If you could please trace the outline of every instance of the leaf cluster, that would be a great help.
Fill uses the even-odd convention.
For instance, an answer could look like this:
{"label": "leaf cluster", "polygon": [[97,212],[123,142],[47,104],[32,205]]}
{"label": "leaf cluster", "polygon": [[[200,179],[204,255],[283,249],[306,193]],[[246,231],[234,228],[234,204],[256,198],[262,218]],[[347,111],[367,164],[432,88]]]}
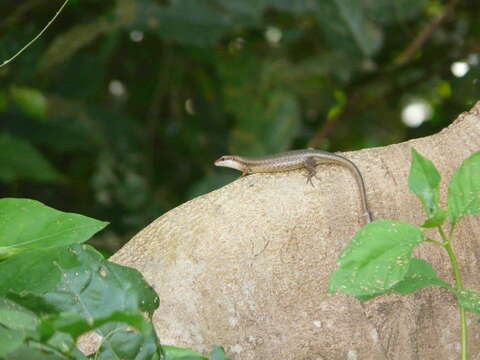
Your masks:
{"label": "leaf cluster", "polygon": [[[378,220],[368,224],[358,231],[338,258],[338,267],[333,273],[330,280],[329,291],[334,292],[338,290],[362,300],[367,300],[386,293],[395,293],[408,294],[426,286],[440,286],[452,292],[457,298],[460,305],[475,313],[480,314],[480,293],[464,289],[461,284],[458,266],[451,244],[455,226],[465,216],[480,213],[480,152],[475,153],[466,159],[454,173],[448,186],[447,209],[442,208],[439,203],[440,174],[432,162],[412,148],[412,160],[408,182],[409,189],[420,199],[427,217],[426,221],[419,227],[395,220]],[[413,257],[412,250],[424,242],[430,242],[445,248],[452,262],[455,276],[455,288],[438,277],[431,264],[424,260]],[[423,230],[435,227],[439,230],[440,240],[430,239]],[[444,232],[443,227],[447,219],[450,227],[448,235]]]}
{"label": "leaf cluster", "polygon": [[[159,305],[159,297],[137,270],[109,262],[91,246],[83,244],[91,236],[105,227],[107,223],[76,214],[62,212],[46,206],[37,201],[25,199],[3,198],[0,203],[0,358],[8,360],[19,359],[129,359],[209,360],[199,354],[190,350],[172,347],[162,350],[151,321],[152,314]],[[103,338],[100,347],[94,354],[86,356],[75,345],[80,336],[94,329]],[[211,355],[211,360],[227,360],[221,347],[216,347]]]}
{"label": "leaf cluster", "polygon": [[0,255],[2,259],[0,263],[0,326],[1,336],[0,357],[7,359],[35,358],[44,359],[87,359],[76,347],[76,339],[87,331],[96,330],[103,338],[101,347],[94,356],[99,359],[125,358],[150,359],[160,359],[161,349],[152,324],[143,315],[151,316],[159,303],[157,295],[148,285],[138,271],[109,262],[91,246],[81,244],[108,224],[77,214],[66,213],[47,207],[34,200],[5,198],[0,200]]}

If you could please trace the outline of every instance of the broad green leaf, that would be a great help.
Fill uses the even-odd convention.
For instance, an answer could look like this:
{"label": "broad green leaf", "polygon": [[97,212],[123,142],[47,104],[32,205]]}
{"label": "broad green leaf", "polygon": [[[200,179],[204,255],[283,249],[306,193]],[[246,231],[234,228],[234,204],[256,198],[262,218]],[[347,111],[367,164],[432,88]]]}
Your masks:
{"label": "broad green leaf", "polygon": [[62,177],[58,172],[39,151],[28,142],[23,139],[0,133],[0,182],[10,183],[20,179],[51,183],[61,181]]}
{"label": "broad green leaf", "polygon": [[456,293],[457,297],[460,304],[468,310],[474,313],[479,314],[480,314],[480,293],[474,291],[468,290],[463,290]]}
{"label": "broad green leaf", "polygon": [[418,196],[422,203],[427,216],[431,217],[438,208],[439,192],[439,186],[441,177],[437,169],[431,161],[420,154],[412,147],[412,157],[409,177],[408,182],[409,189]]}
{"label": "broad green leaf", "polygon": [[35,316],[24,311],[12,310],[10,309],[0,308],[0,324],[12,329],[25,329],[34,330],[36,325],[36,320]]}
{"label": "broad green leaf", "polygon": [[[436,272],[429,263],[422,259],[412,258],[410,264],[409,270],[403,279],[399,283],[392,287],[391,292],[394,292],[404,294],[410,294],[423,287],[436,285],[447,289],[454,292],[450,285],[438,278]],[[381,292],[366,296],[355,296],[362,301],[366,301],[382,294]]]}
{"label": "broad green leaf", "polygon": [[[37,294],[28,291],[24,291],[20,293],[17,293],[5,291],[4,292],[2,287],[1,293],[6,293],[5,295],[8,299],[37,314],[41,315],[49,314],[53,314],[57,312],[55,308],[51,305],[46,302],[44,298]],[[45,281],[45,283],[51,285],[50,281]],[[3,285],[1,281],[0,280],[0,285]],[[54,283],[55,279],[51,282]],[[55,280],[58,281],[58,279]]]}
{"label": "broad green leaf", "polygon": [[71,356],[73,355],[75,359],[79,358],[80,359],[87,359],[87,357],[76,348],[76,343],[73,337],[69,334],[60,332],[53,333],[53,335],[46,343],[50,346],[55,348],[62,352]]}
{"label": "broad green leaf", "polygon": [[214,347],[209,356],[210,360],[231,360],[227,357],[226,356],[223,347],[218,346],[214,346]]}
{"label": "broad green leaf", "polygon": [[38,323],[38,319],[36,315],[12,301],[4,298],[0,296],[0,358],[10,353],[16,349],[20,348],[26,338],[34,338],[34,332]]}
{"label": "broad green leaf", "polygon": [[[67,337],[59,337],[56,332],[68,333],[74,338],[89,330],[96,328],[106,338],[102,353],[111,354],[110,350],[118,354],[137,354],[133,357],[126,356],[119,358],[158,359],[159,345],[151,324],[144,319],[141,313],[147,313],[151,316],[153,312],[158,306],[158,297],[143,279],[139,271],[108,262],[91,247],[84,245],[74,245],[66,247],[59,247],[25,252],[0,263],[0,274],[4,277],[0,282],[0,293],[21,293],[16,298],[22,300],[22,296],[27,297],[33,293],[35,300],[39,297],[57,312],[70,312],[59,315],[53,314],[42,321],[42,336],[53,343],[62,345],[65,351],[75,351]],[[45,308],[45,304],[26,300],[25,305],[39,312]],[[122,330],[127,324],[138,329],[140,333]],[[114,358],[108,355],[102,356],[102,360]],[[130,339],[125,345],[124,339]]]}
{"label": "broad green leaf", "polygon": [[163,350],[165,351],[166,359],[167,360],[210,360],[197,352],[189,349],[180,348],[172,346],[162,346]]}
{"label": "broad green leaf", "polygon": [[415,193],[422,203],[423,207],[428,218],[421,227],[427,228],[439,226],[444,222],[447,213],[439,207],[439,186],[441,178],[440,174],[432,162],[420,154],[412,147],[412,158],[408,183],[409,189],[414,193]]}
{"label": "broad green leaf", "polygon": [[26,334],[19,330],[4,327],[0,324],[0,357],[4,360],[4,356],[8,354],[21,347],[23,343],[26,338]]}
{"label": "broad green leaf", "polygon": [[104,228],[109,223],[100,221],[78,214],[62,212],[49,207],[35,200],[25,199],[4,198],[0,200],[0,258],[5,258],[27,250],[42,249],[53,247],[85,242],[94,234]]}
{"label": "broad green leaf", "polygon": [[[63,272],[59,266],[74,268],[80,268],[82,265],[73,249],[66,247],[57,247],[53,248],[41,249],[26,252],[10,258],[0,263],[0,295],[5,295],[11,292],[21,295],[29,299],[30,295],[42,295],[53,290],[61,284],[61,279]],[[39,304],[37,300],[29,305],[45,308],[47,304]],[[21,296],[19,298],[14,300],[21,300]],[[32,310],[37,311],[34,307]]]}
{"label": "broad green leaf", "polygon": [[337,51],[342,51],[353,54],[360,54],[366,57],[370,57],[376,53],[381,46],[383,34],[380,28],[367,18],[363,8],[361,2],[354,0],[323,0],[318,2],[316,17],[324,36]]}
{"label": "broad green leaf", "polygon": [[117,312],[113,312],[106,316],[102,317],[97,317],[90,321],[77,312],[62,312],[46,316],[41,319],[40,332],[44,339],[49,339],[57,332],[67,333],[71,335],[73,339],[77,339],[81,335],[89,331],[100,327],[108,323],[115,322],[121,322],[127,324],[142,333],[147,334],[151,331],[151,323],[145,319],[141,312],[119,311]]}
{"label": "broad green leaf", "polygon": [[426,228],[430,228],[437,227],[443,224],[447,216],[447,211],[441,208],[439,208],[433,213],[432,217],[428,218],[421,226],[421,227]]}
{"label": "broad green leaf", "polygon": [[[90,246],[82,245],[72,245],[67,247],[60,247],[26,252],[0,263],[0,294],[11,292],[19,294],[31,294],[39,296],[50,306],[59,311],[68,312],[75,311],[86,319],[93,321],[98,317],[104,317],[116,311],[139,311],[151,314],[158,306],[158,297],[143,279],[140,273],[136,270],[106,261],[101,255]],[[43,309],[45,304],[39,304]]]}
{"label": "broad green leaf", "polygon": [[469,214],[480,214],[480,150],[464,160],[460,167],[455,171],[451,179],[448,190],[448,213],[450,223],[455,224],[462,217]]}
{"label": "broad green leaf", "polygon": [[[114,312],[107,316],[96,318],[92,321],[86,319],[77,313],[60,313],[47,316],[42,318],[39,327],[39,336],[35,343],[40,344],[48,344],[49,347],[65,356],[64,358],[81,359],[87,359],[75,346],[75,340],[81,335],[87,332],[98,328],[105,324],[122,322],[135,329],[128,332],[148,341],[140,342],[136,341],[136,345],[140,344],[140,348],[136,356],[108,357],[108,359],[120,358],[125,359],[159,359],[160,349],[157,338],[151,323],[145,319],[140,312]],[[35,348],[35,344],[32,345],[23,346],[21,354],[24,356]],[[118,344],[119,347],[126,347],[133,346],[133,343],[129,343]],[[98,355],[97,359],[103,358]],[[104,342],[109,342],[106,338]],[[158,356],[151,356],[157,354]]]}
{"label": "broad green leaf", "polygon": [[403,280],[396,285],[392,288],[393,292],[404,294],[412,293],[418,289],[428,286],[434,285],[443,287],[447,289],[452,290],[450,286],[440,279],[438,278],[436,273],[431,264],[424,260],[415,258],[412,258],[409,269]]}
{"label": "broad green leaf", "polygon": [[150,325],[150,332],[135,332],[129,329],[121,329],[118,327],[107,333],[104,332],[104,339],[100,348],[96,354],[96,359],[101,360],[120,359],[159,360],[161,357],[161,352],[159,344],[152,325]]}
{"label": "broad green leaf", "polygon": [[78,351],[66,354],[57,350],[57,349],[45,346],[46,344],[35,342],[34,343],[30,342],[29,344],[23,344],[20,348],[9,354],[1,360],[66,360],[64,359],[73,360],[86,360],[87,358],[83,354]]}
{"label": "broad green leaf", "polygon": [[16,303],[6,298],[0,297],[0,323],[4,326],[12,329],[23,330],[27,331],[35,329],[38,323],[37,317],[35,314]]}
{"label": "broad green leaf", "polygon": [[419,228],[399,221],[387,220],[379,220],[368,224],[358,231],[337,259],[338,267],[331,276],[329,286],[329,292],[333,293],[338,290],[357,297],[371,296],[388,292],[396,285],[402,281],[408,273],[412,259],[412,250],[424,240],[423,234]]}
{"label": "broad green leaf", "polygon": [[38,118],[45,118],[47,113],[47,102],[46,97],[38,90],[33,88],[21,87],[17,87],[15,86],[10,89],[13,100],[22,108],[22,110],[26,113],[31,116]]}

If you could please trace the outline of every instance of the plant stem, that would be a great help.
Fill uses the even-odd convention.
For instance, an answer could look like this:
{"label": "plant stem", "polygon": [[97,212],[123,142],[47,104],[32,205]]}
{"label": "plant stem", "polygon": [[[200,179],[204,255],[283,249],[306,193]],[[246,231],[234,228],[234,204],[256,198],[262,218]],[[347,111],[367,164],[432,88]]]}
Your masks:
{"label": "plant stem", "polygon": [[[451,245],[450,237],[447,237],[442,228],[439,225],[438,229],[444,243],[444,247],[448,254],[450,261],[452,265],[455,282],[456,290],[460,292],[463,288],[461,276],[459,266],[455,254]],[[466,322],[465,311],[464,307],[458,303],[459,309],[460,318],[461,336],[461,360],[467,360],[467,345],[468,331]]]}
{"label": "plant stem", "polygon": [[444,247],[445,244],[441,242],[428,238],[424,241],[431,243],[435,244],[435,245]]}
{"label": "plant stem", "polygon": [[65,0],[65,1],[53,17],[41,31],[30,41],[22,48],[10,58],[4,61],[0,64],[0,68],[6,65],[12,61],[37,40],[47,29],[55,20],[61,12],[68,2],[70,0]]}

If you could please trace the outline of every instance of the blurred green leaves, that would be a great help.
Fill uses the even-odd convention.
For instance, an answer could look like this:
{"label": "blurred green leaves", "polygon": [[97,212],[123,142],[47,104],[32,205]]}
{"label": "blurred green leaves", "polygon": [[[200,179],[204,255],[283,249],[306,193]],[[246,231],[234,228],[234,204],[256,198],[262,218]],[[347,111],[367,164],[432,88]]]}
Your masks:
{"label": "blurred green leaves", "polygon": [[31,116],[39,118],[45,118],[47,110],[47,101],[44,95],[38,90],[30,88],[22,87],[12,87],[11,92],[12,96],[14,100],[20,107],[25,113]]}
{"label": "blurred green leaves", "polygon": [[39,151],[26,140],[3,133],[0,133],[0,181],[7,183],[20,179],[31,180],[51,183],[61,181],[61,176],[59,173]]}
{"label": "blurred green leaves", "polygon": [[156,33],[164,39],[173,40],[185,45],[212,46],[224,36],[230,32],[239,30],[246,27],[257,27],[261,25],[266,10],[277,10],[295,14],[301,14],[314,13],[324,36],[337,51],[369,57],[379,50],[382,44],[383,30],[376,23],[388,24],[405,21],[419,14],[425,6],[425,1],[404,0],[394,3],[388,0],[358,2],[353,0],[329,0],[317,1],[301,0],[293,2],[287,2],[283,0],[237,1],[233,0],[225,1],[211,1],[177,0],[164,7],[153,0],[141,0],[131,5],[135,10],[135,19],[132,26],[146,30],[150,30]]}
{"label": "blurred green leaves", "polygon": [[[233,179],[228,170],[213,169],[212,161],[226,153],[259,155],[312,145],[331,151],[349,150],[398,142],[438,131],[469,106],[480,89],[474,48],[480,29],[474,25],[480,4],[459,2],[454,17],[445,17],[424,44],[400,67],[395,61],[445,9],[444,2],[420,0],[334,0],[310,1],[262,0],[258,1],[216,0],[117,0],[98,3],[71,0],[61,15],[34,45],[0,71],[0,192],[15,197],[35,197],[58,207],[77,208],[113,223],[112,231],[125,237],[107,250],[112,252],[133,233],[167,210],[194,196],[213,190]],[[34,37],[59,5],[33,0],[26,0],[19,6],[0,5],[1,58],[6,58]],[[408,128],[401,121],[402,108],[410,98],[420,98],[432,107],[432,118],[417,128]],[[463,78],[454,78],[449,71],[451,62],[469,60],[470,70]],[[436,224],[442,217],[437,211],[428,225]]]}
{"label": "blurred green leaves", "polygon": [[336,47],[338,51],[355,55],[360,54],[366,57],[372,56],[380,47],[382,43],[382,30],[366,17],[361,2],[353,0],[325,0],[318,2],[318,8],[316,11],[316,16],[319,24],[325,37],[331,45]]}

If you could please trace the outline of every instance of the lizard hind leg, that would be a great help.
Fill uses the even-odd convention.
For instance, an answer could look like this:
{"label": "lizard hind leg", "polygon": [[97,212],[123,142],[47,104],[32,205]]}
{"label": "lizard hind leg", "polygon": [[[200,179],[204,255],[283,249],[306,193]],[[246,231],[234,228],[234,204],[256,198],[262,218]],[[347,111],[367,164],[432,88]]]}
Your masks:
{"label": "lizard hind leg", "polygon": [[316,166],[317,165],[314,157],[307,157],[304,163],[304,167],[307,172],[306,176],[307,178],[307,183],[309,183],[314,187],[312,180],[313,177],[317,178],[316,173],[317,175],[317,171]]}

